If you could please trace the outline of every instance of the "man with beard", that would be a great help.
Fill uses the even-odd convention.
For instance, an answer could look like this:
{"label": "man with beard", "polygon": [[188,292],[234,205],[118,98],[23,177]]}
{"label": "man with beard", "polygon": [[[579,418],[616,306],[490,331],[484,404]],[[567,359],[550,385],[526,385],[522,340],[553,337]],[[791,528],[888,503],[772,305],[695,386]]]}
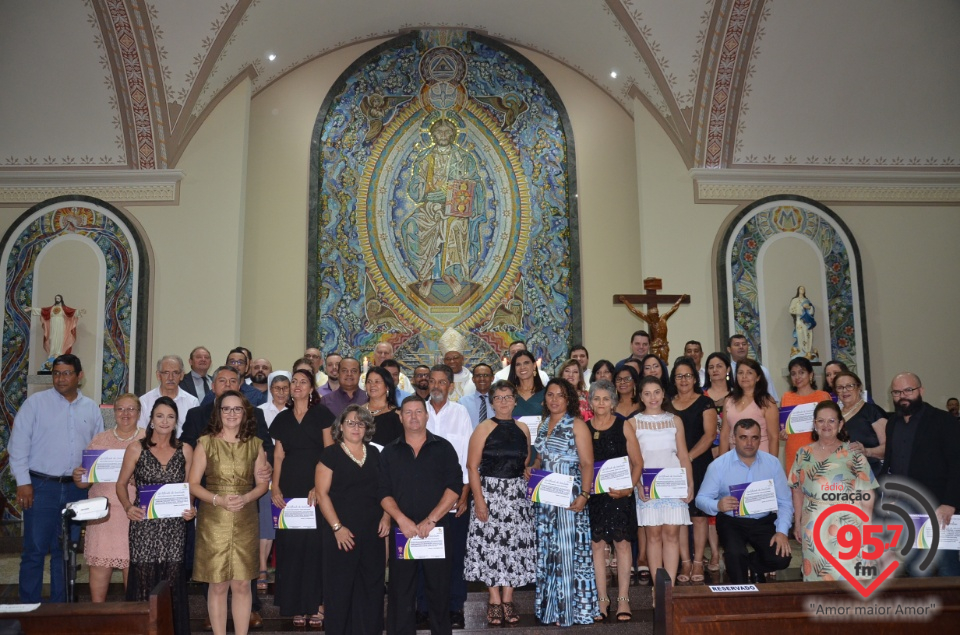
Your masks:
{"label": "man with beard", "polygon": [[429,401],[430,395],[430,387],[429,383],[430,377],[430,368],[425,365],[418,365],[414,370],[414,379],[413,383],[414,393],[419,397],[425,401]]}
{"label": "man with beard", "polygon": [[317,392],[322,398],[340,388],[339,375],[339,365],[342,359],[341,355],[334,353],[330,353],[326,358],[324,364],[324,369],[327,381],[318,387]]}
{"label": "man with beard", "polygon": [[[241,346],[230,351],[226,360],[226,365],[234,369],[239,376],[239,391],[255,408],[267,402],[267,394],[255,388],[243,380],[247,375],[249,363],[249,359]],[[199,405],[206,405],[212,403],[216,396],[215,391],[209,391]]]}
{"label": "man with beard", "polygon": [[[919,376],[910,372],[902,372],[893,379],[890,390],[896,409],[886,426],[886,447],[883,472],[885,476],[898,476],[921,485],[933,499],[931,503],[936,506],[936,517],[942,529],[948,524],[960,503],[960,431],[955,420],[950,414],[923,401],[924,391]],[[957,550],[939,549],[936,563],[939,576],[960,576],[960,561]],[[910,575],[931,575],[932,568],[922,573],[911,568]],[[923,551],[915,550],[913,556],[924,556]]]}
{"label": "man with beard", "polygon": [[269,400],[268,389],[269,391],[268,378],[273,371],[271,363],[266,358],[259,358],[253,361],[250,374],[250,384],[256,389],[264,394],[265,402]]}
{"label": "man with beard", "polygon": [[955,398],[949,398],[946,403],[946,408],[949,413],[955,418],[960,419],[960,400],[954,397]]}

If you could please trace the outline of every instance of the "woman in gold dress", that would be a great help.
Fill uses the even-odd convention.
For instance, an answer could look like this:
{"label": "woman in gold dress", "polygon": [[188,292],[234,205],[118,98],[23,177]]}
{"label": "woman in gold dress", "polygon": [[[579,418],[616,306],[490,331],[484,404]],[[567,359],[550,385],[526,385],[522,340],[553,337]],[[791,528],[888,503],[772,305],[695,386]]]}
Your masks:
{"label": "woman in gold dress", "polygon": [[[257,501],[267,491],[268,481],[256,482],[256,471],[266,468],[267,461],[261,440],[256,436],[257,424],[252,405],[237,391],[228,391],[217,397],[207,432],[198,440],[189,477],[191,494],[201,502],[196,534],[196,552],[193,576],[195,580],[209,583],[208,610],[214,634],[226,634],[228,589],[233,592],[232,613],[235,631],[239,635],[247,634],[252,599],[250,581],[257,577],[259,532]],[[205,476],[206,486],[200,484]]]}

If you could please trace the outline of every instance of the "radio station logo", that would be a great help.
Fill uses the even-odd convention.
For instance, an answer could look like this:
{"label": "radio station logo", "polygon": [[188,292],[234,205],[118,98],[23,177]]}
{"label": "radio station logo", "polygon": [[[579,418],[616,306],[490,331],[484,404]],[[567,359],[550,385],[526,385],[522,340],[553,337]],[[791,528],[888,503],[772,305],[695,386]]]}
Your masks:
{"label": "radio station logo", "polygon": [[[866,599],[873,595],[901,566],[915,548],[927,551],[916,567],[921,573],[933,566],[941,540],[941,530],[934,505],[915,485],[891,477],[882,484],[883,502],[879,508],[891,522],[884,524],[870,523],[871,518],[864,510],[853,503],[868,499],[871,494],[867,492],[825,492],[823,499],[838,501],[818,516],[814,526],[813,537],[816,549],[850,585],[854,591]],[[836,556],[823,543],[822,528],[835,514],[849,514],[859,519],[860,523],[847,523],[838,528],[834,536],[840,548]],[[873,516],[881,516],[875,507]]]}

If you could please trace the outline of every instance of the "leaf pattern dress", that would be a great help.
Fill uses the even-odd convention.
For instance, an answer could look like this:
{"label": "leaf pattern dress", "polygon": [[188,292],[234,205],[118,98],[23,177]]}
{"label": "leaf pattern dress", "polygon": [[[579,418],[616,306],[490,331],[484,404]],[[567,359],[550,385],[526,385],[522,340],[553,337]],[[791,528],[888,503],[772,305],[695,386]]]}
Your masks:
{"label": "leaf pattern dress", "polygon": [[[824,500],[824,494],[829,494],[832,500],[834,494],[864,492],[877,489],[879,485],[862,453],[851,449],[846,441],[840,445],[835,452],[822,461],[817,461],[813,454],[813,445],[804,446],[798,452],[788,479],[792,488],[800,488],[804,496],[801,511],[800,524],[802,528],[802,571],[805,581],[838,580],[841,576],[815,545],[813,531],[816,522],[821,513],[829,513],[829,508],[843,501]],[[837,540],[837,535],[840,528],[848,524],[856,526],[861,531],[862,522],[856,515],[846,512],[836,512],[821,526],[821,543],[853,575],[858,558],[840,560],[838,555],[841,550]]]}

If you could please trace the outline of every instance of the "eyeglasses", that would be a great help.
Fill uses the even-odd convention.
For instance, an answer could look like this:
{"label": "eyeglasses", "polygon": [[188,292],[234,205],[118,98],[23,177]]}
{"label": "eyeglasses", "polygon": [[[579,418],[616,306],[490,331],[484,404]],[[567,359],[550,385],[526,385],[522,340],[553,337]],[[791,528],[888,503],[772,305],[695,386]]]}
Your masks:
{"label": "eyeglasses", "polygon": [[475,378],[491,378],[493,375],[489,373],[476,373],[472,376]]}
{"label": "eyeglasses", "polygon": [[633,381],[632,377],[626,376],[628,377],[620,377],[615,380],[616,385],[617,384],[626,384],[633,383]]}
{"label": "eyeglasses", "polygon": [[228,360],[226,365],[233,366],[244,366],[246,365],[246,361],[244,360]]}
{"label": "eyeglasses", "polygon": [[221,407],[221,414],[243,414],[245,409],[241,405],[236,407]]}
{"label": "eyeglasses", "polygon": [[845,392],[854,390],[858,387],[854,384],[847,384],[845,385],[835,385],[836,392]]}
{"label": "eyeglasses", "polygon": [[66,377],[68,378],[76,374],[74,370],[67,370],[65,371],[53,371],[52,374],[53,378],[60,377]]}
{"label": "eyeglasses", "polygon": [[899,390],[891,390],[891,394],[894,398],[898,398],[901,396],[911,397],[915,393],[920,390],[920,386]]}
{"label": "eyeglasses", "polygon": [[838,423],[838,419],[834,418],[827,419],[823,418],[817,418],[815,421],[816,424],[821,425],[827,425],[825,424],[835,425]]}
{"label": "eyeglasses", "polygon": [[674,377],[678,380],[689,380],[693,378],[695,376],[691,373],[684,373],[682,374],[678,374]]}
{"label": "eyeglasses", "polygon": [[505,403],[515,401],[515,396],[507,394],[509,395],[496,395],[491,397],[491,401],[496,402],[500,402]]}
{"label": "eyeglasses", "polygon": [[115,407],[114,410],[115,413],[134,413],[140,409],[136,407]]}
{"label": "eyeglasses", "polygon": [[182,374],[182,371],[158,371],[158,374],[164,377],[173,377],[178,376]]}
{"label": "eyeglasses", "polygon": [[367,424],[365,422],[357,420],[350,420],[348,421],[344,421],[343,424],[344,427],[353,428],[365,428]]}

